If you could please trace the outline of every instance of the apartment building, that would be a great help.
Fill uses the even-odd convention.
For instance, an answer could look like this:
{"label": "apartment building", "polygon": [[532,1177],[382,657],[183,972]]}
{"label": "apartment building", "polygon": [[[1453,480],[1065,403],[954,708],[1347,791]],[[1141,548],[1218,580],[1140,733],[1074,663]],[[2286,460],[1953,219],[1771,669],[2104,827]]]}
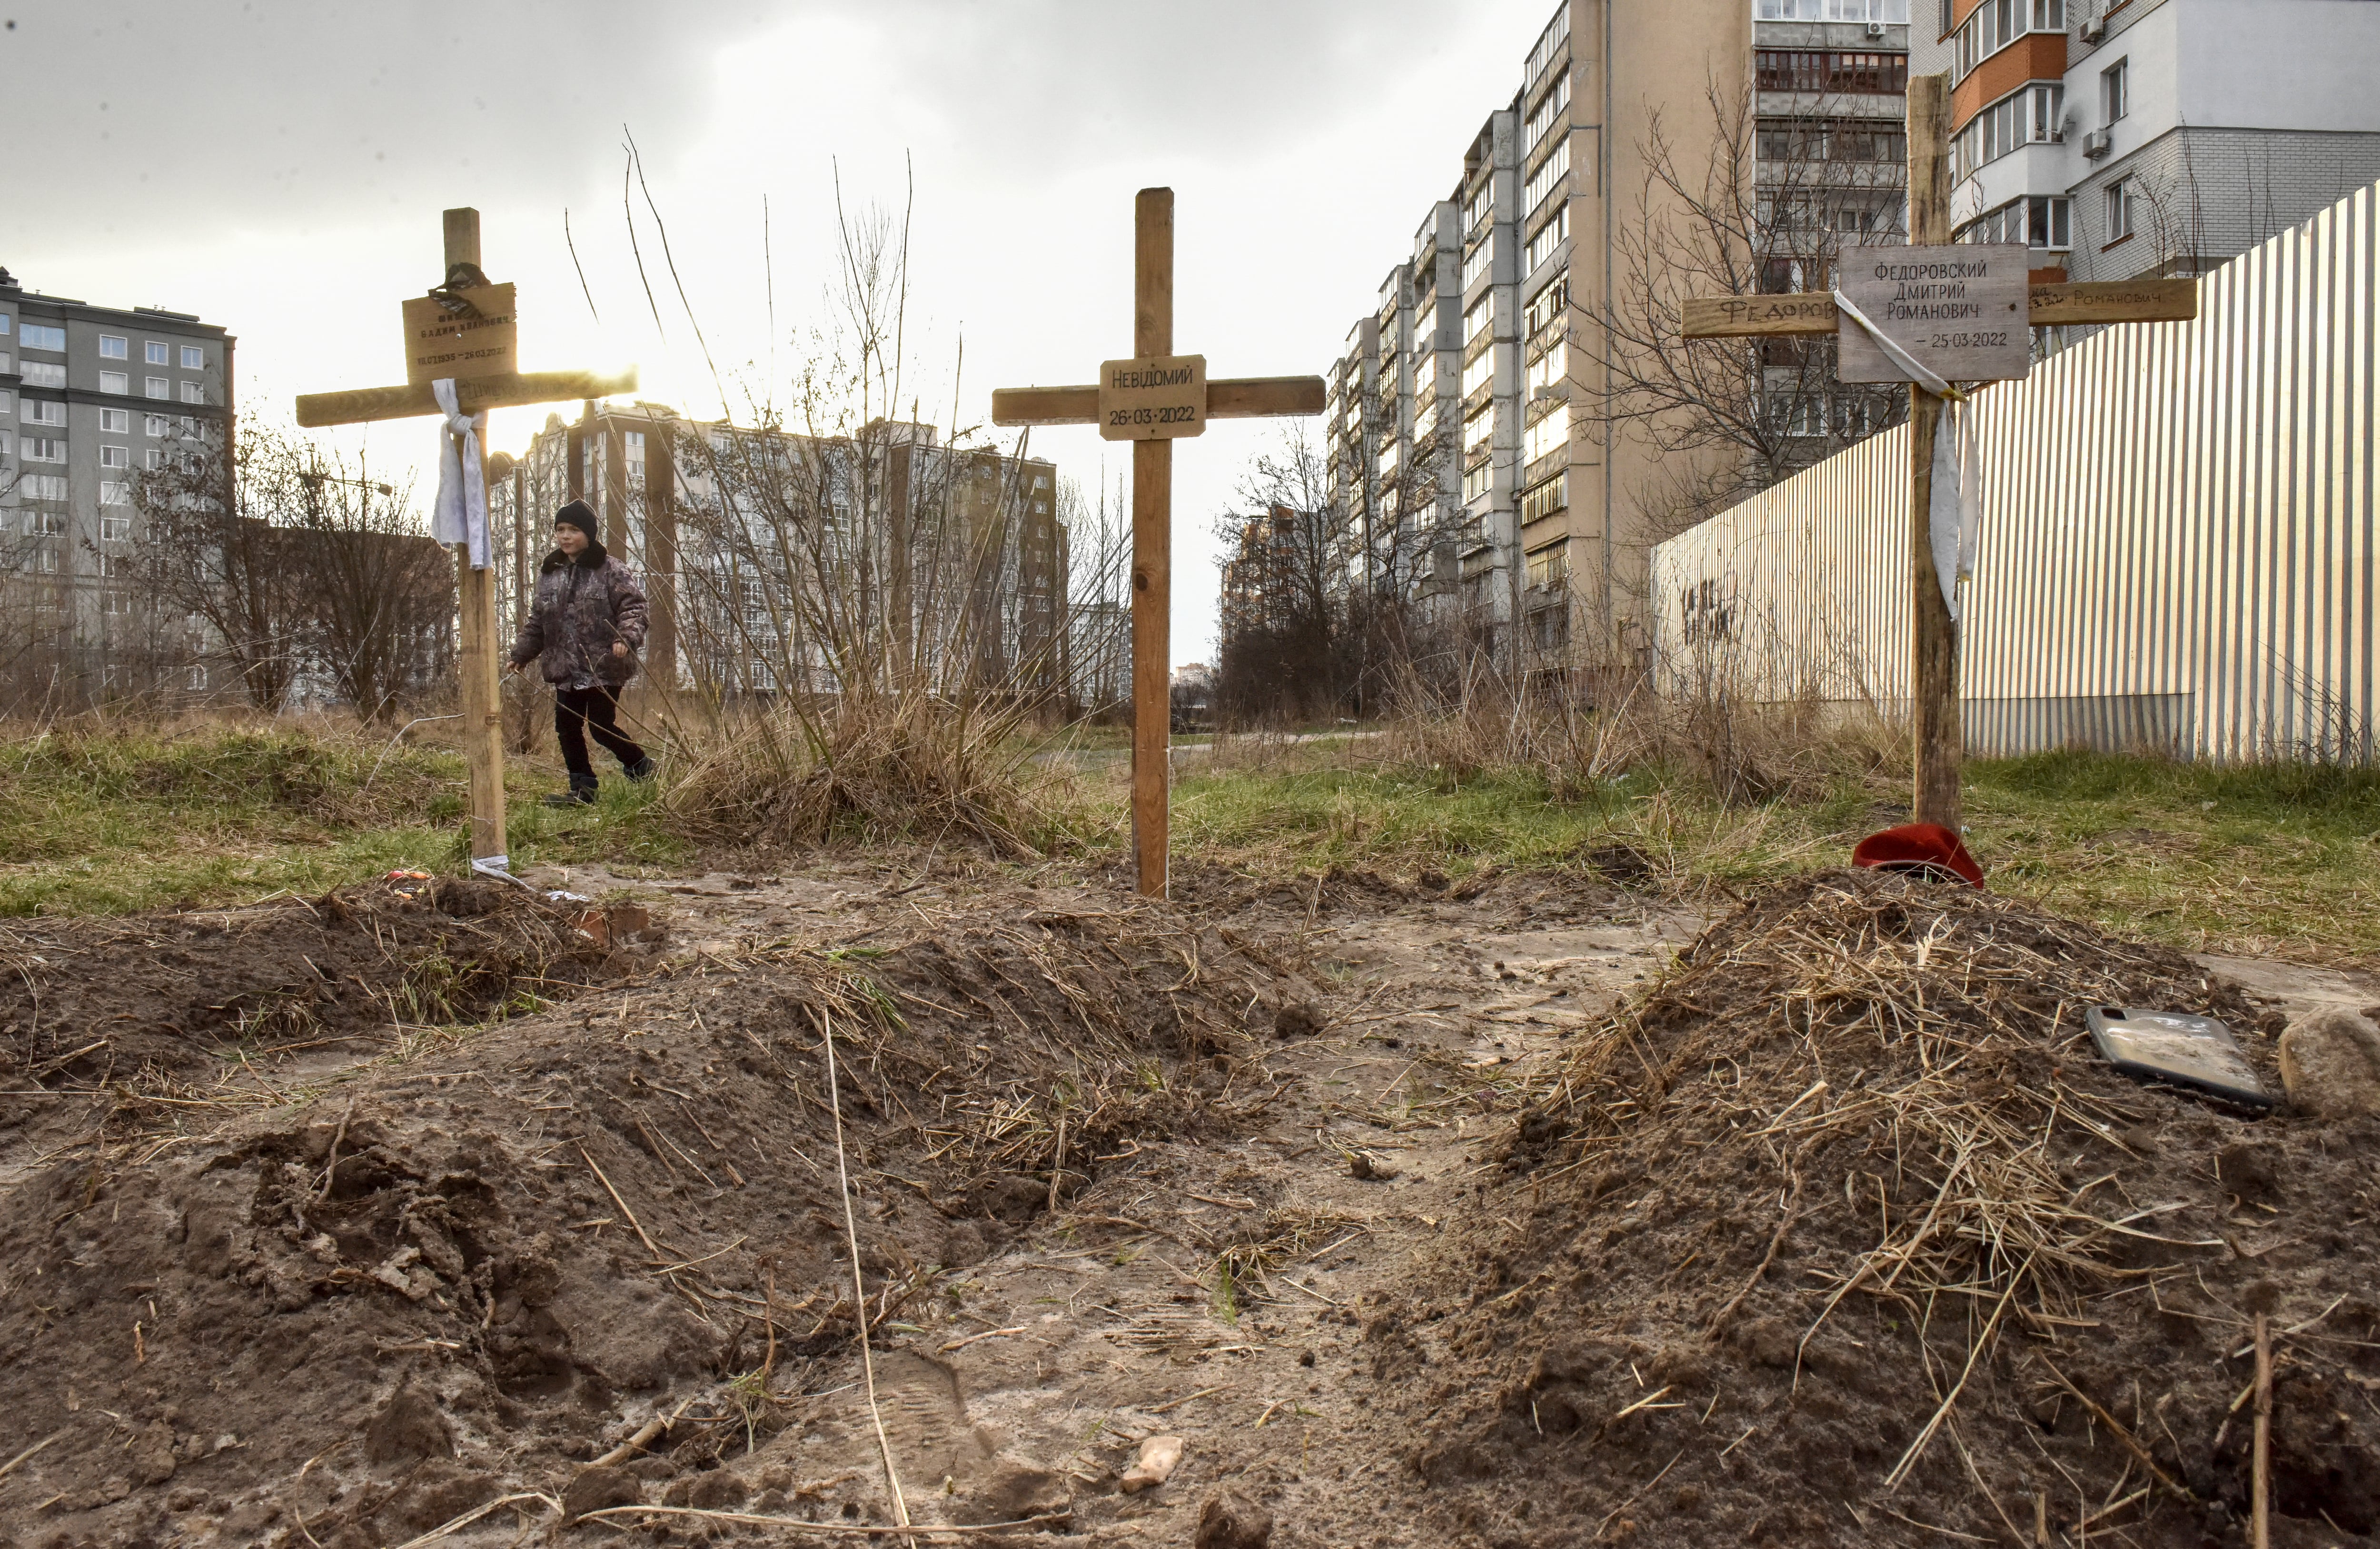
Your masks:
{"label": "apartment building", "polygon": [[2380,178],[2380,104],[2370,87],[2380,60],[2380,6],[2368,0],[1933,0],[1912,52],[1912,69],[1949,72],[1953,79],[1953,215],[1963,240],[2028,243],[2040,252],[2037,274],[2088,281],[2204,273]]}
{"label": "apartment building", "polygon": [[[1482,120],[1448,196],[1431,203],[1330,373],[1330,448],[1334,505],[1350,531],[1350,581],[1419,598],[1439,620],[1467,623],[1511,661],[1595,667],[1625,665],[1643,645],[1645,561],[1693,459],[1662,453],[1655,437],[1611,414],[1612,300],[1632,284],[1630,241],[1675,205],[1649,175],[1657,140],[1673,167],[1700,168],[1741,130],[1757,165],[1759,221],[1809,228],[1811,262],[1760,275],[1764,287],[1787,289],[1816,279],[1824,253],[1843,243],[1895,240],[1902,226],[1909,0],[1675,0],[1658,7],[1563,0],[1524,54],[1518,89]],[[1779,413],[1807,420],[1814,461],[1842,428],[1824,397],[1815,410],[1780,404]]]}
{"label": "apartment building", "polygon": [[600,516],[605,545],[644,577],[652,612],[645,661],[651,682],[734,692],[833,691],[864,656],[871,670],[921,666],[937,685],[1055,693],[1065,688],[1068,538],[1057,517],[1054,465],[941,445],[935,425],[877,421],[853,436],[817,436],[690,420],[661,404],[588,402],[574,423],[553,415],[491,492],[500,589],[517,621],[546,553],[552,511],[583,497]]}
{"label": "apartment building", "polygon": [[111,308],[29,290],[0,268],[0,626],[19,687],[34,675],[65,702],[85,702],[111,691],[154,688],[129,677],[157,653],[155,632],[179,624],[157,617],[125,574],[131,545],[138,536],[132,488],[137,474],[192,450],[221,445],[231,425],[234,337],[195,316],[157,307]]}

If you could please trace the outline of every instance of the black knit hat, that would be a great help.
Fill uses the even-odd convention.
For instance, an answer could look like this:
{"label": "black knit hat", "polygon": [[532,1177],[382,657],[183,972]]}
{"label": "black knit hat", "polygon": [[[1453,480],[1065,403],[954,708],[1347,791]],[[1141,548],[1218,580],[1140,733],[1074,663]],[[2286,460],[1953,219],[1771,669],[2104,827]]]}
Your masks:
{"label": "black knit hat", "polygon": [[553,526],[574,526],[583,531],[591,542],[601,542],[597,516],[583,500],[574,499],[556,512]]}

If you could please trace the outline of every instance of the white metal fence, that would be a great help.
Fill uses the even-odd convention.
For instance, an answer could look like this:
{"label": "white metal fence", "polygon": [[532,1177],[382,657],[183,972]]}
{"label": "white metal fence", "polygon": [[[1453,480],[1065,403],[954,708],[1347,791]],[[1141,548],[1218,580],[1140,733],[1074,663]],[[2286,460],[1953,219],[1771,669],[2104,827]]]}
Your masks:
{"label": "white metal fence", "polygon": [[[2001,755],[2072,745],[2162,748],[2185,758],[2374,757],[2375,658],[2375,272],[2380,272],[2380,184],[2221,267],[2204,281],[2197,321],[2109,328],[1976,397],[1985,474],[1985,522],[1962,624],[1961,694],[1969,750]],[[1656,548],[1650,572],[1658,658],[1667,673],[1719,664],[1758,697],[1905,701],[1910,669],[1906,426],[1871,439]]]}

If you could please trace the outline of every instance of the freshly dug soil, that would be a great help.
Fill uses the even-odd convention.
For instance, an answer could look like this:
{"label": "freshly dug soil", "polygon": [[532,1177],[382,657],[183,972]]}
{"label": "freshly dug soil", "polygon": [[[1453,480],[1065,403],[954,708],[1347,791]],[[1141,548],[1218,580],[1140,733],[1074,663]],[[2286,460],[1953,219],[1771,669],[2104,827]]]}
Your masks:
{"label": "freshly dug soil", "polygon": [[2095,1002],[2196,1011],[2225,1018],[2275,1092],[2274,1054],[2238,992],[2176,952],[2127,942],[1987,893],[1872,873],[1832,873],[1776,885],[1714,924],[1632,1008],[1578,1035],[1562,1076],[1513,1128],[1502,1177],[1409,1297],[1375,1296],[1362,1325],[1382,1396],[1415,1429],[1410,1458],[1446,1543],[2242,1544],[2251,1489],[2254,1314],[2267,1312],[2273,1355],[2271,1478],[2276,1544],[2363,1543],[2380,1529],[2380,1122],[2249,1116],[2119,1076],[2093,1052],[2082,1015]]}
{"label": "freshly dug soil", "polygon": [[499,882],[451,879],[405,884],[411,895],[377,884],[339,889],[315,900],[286,898],[246,909],[149,914],[121,919],[42,919],[0,921],[0,957],[12,971],[0,981],[0,1082],[97,1085],[185,1076],[210,1067],[222,1044],[270,1050],[386,1034],[393,1021],[432,1025],[482,1017],[557,969],[582,982],[602,955],[571,927],[571,912]]}
{"label": "freshly dug soil", "polygon": [[[7,1295],[0,1299],[0,1460],[40,1446],[0,1482],[0,1543],[394,1544],[504,1495],[537,1493],[576,1513],[638,1498],[637,1473],[581,1467],[625,1440],[665,1390],[733,1377],[743,1406],[649,1433],[636,1460],[690,1475],[677,1497],[698,1507],[739,1504],[744,1485],[700,1470],[797,1417],[812,1362],[835,1372],[856,1333],[843,1177],[847,1167],[870,1323],[896,1323],[944,1269],[976,1262],[1150,1135],[1195,1135],[1229,1122],[1244,1026],[1272,1021],[1229,947],[1171,915],[1091,893],[1010,891],[944,928],[896,932],[904,903],[844,943],[698,958],[355,1070],[313,1099],[261,1109],[208,1134],[151,1136],[51,1165],[0,1201]],[[1029,1508],[1035,1482],[1003,1476],[991,1494],[917,1502],[920,1514]]]}

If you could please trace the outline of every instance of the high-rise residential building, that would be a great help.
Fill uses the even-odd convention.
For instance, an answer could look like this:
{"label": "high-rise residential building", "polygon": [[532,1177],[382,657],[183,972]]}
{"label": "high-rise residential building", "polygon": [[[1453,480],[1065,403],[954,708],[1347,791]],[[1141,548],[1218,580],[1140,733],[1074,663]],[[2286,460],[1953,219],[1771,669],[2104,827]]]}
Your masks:
{"label": "high-rise residential building", "polygon": [[137,686],[115,677],[151,652],[153,631],[179,621],[158,619],[126,572],[139,523],[132,498],[137,474],[225,444],[232,420],[234,339],[221,326],[159,307],[111,308],[30,290],[0,268],[0,624],[19,683],[39,673],[67,703]]}
{"label": "high-rise residential building", "polygon": [[[1467,146],[1449,196],[1431,204],[1331,374],[1330,466],[1334,501],[1350,531],[1350,582],[1421,597],[1442,620],[1466,622],[1512,662],[1596,668],[1628,665],[1644,646],[1644,567],[1694,462],[1613,409],[1614,310],[1629,306],[1680,200],[1657,174],[1682,170],[1691,177],[1734,150],[1759,186],[1746,220],[1812,232],[1811,262],[1752,276],[1762,289],[1822,283],[1823,256],[1845,243],[1895,240],[1902,224],[1909,0],[1669,0],[1660,6],[1562,0],[1524,55],[1519,90],[1490,111]],[[1814,461],[1868,406],[1831,404],[1774,406],[1786,439],[1806,433]]]}
{"label": "high-rise residential building", "polygon": [[552,513],[571,499],[585,499],[599,514],[604,543],[644,578],[652,613],[645,657],[651,681],[737,692],[832,691],[872,641],[868,668],[917,665],[940,689],[974,686],[1020,692],[1062,692],[1068,656],[1068,556],[1052,463],[942,445],[935,425],[876,421],[854,436],[815,435],[688,420],[662,405],[588,403],[575,423],[552,415],[492,492],[491,515],[500,564],[499,590],[517,621],[547,551]]}
{"label": "high-rise residential building", "polygon": [[2380,178],[2380,103],[2371,80],[2380,63],[2380,6],[2366,0],[1926,0],[1911,67],[1952,77],[1953,215],[1961,240],[2028,243],[2039,251],[2037,274],[2096,281],[2204,273]]}

